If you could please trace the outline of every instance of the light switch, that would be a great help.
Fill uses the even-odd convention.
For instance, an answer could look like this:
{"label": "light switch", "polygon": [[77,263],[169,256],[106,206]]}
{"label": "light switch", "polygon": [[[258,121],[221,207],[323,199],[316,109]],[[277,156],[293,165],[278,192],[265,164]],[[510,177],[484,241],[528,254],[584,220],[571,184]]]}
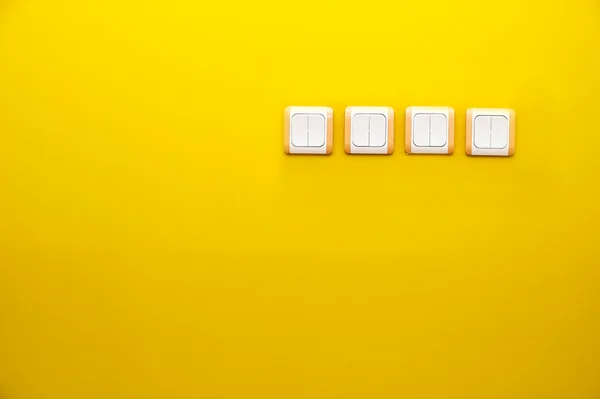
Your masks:
{"label": "light switch", "polygon": [[392,154],[394,147],[394,112],[392,108],[384,107],[347,107],[346,112],[345,135],[345,149],[348,154]]}
{"label": "light switch", "polygon": [[285,109],[284,132],[284,151],[289,154],[331,154],[333,147],[333,110],[328,107],[298,107],[292,106]]}
{"label": "light switch", "polygon": [[510,156],[514,154],[515,150],[515,114],[514,110],[508,109],[468,109],[467,114],[466,151],[467,155],[482,156]]}
{"label": "light switch", "polygon": [[449,107],[409,107],[406,111],[405,150],[407,154],[452,154],[454,150],[454,110]]}

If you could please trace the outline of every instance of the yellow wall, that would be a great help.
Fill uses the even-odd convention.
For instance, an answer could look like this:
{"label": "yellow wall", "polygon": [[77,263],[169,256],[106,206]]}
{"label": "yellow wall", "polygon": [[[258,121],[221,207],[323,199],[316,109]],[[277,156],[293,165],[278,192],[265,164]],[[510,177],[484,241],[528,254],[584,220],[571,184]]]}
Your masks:
{"label": "yellow wall", "polygon": [[[0,1],[0,399],[94,398],[478,398],[598,398],[600,394],[600,127],[600,4],[597,0],[547,1],[344,1],[334,5],[322,0],[263,2],[15,0]],[[346,105],[389,105],[397,110],[397,141],[403,142],[403,109],[410,105],[451,105],[457,110],[457,146],[451,157],[406,156],[400,144],[393,156],[351,157],[343,153],[343,111]],[[465,110],[469,107],[513,107],[517,113],[517,154],[511,159],[468,158],[464,153]],[[329,157],[295,157],[283,155],[282,130],[285,105],[331,105],[335,113],[334,154]]]}

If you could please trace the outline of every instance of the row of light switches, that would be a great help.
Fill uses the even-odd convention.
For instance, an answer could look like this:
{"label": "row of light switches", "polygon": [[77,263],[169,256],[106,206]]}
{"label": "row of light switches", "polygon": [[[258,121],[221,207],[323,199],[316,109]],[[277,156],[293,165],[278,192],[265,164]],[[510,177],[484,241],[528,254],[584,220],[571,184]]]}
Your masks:
{"label": "row of light switches", "polygon": [[[359,107],[353,106],[346,109],[345,118],[345,151],[349,154],[391,154],[394,150],[394,109],[387,107]],[[454,110],[450,107],[409,107],[406,111],[405,140],[405,151],[409,154],[452,154],[454,150]],[[515,111],[510,109],[488,109],[475,108],[467,110],[466,154],[477,156],[512,156],[515,150]],[[293,106],[285,109],[284,144],[285,152],[289,154],[331,154],[333,147],[333,110],[328,107],[299,107]]]}

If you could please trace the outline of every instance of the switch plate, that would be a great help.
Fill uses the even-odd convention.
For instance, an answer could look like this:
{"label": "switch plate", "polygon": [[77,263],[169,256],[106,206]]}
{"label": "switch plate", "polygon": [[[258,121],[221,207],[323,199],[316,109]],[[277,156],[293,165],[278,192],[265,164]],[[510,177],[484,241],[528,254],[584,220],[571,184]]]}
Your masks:
{"label": "switch plate", "polygon": [[333,147],[333,110],[328,107],[304,107],[292,106],[286,108],[285,112],[284,129],[284,151],[288,154],[322,154],[326,155],[331,154]]}
{"label": "switch plate", "polygon": [[466,136],[466,154],[474,156],[512,156],[515,151],[515,111],[511,109],[494,109],[472,108],[467,111],[466,123],[467,127]]}
{"label": "switch plate", "polygon": [[387,107],[359,107],[353,106],[346,108],[345,135],[345,151],[349,154],[391,154],[394,149],[394,109]]}
{"label": "switch plate", "polygon": [[450,107],[409,107],[406,111],[405,146],[405,150],[407,154],[452,154],[454,150],[454,110]]}

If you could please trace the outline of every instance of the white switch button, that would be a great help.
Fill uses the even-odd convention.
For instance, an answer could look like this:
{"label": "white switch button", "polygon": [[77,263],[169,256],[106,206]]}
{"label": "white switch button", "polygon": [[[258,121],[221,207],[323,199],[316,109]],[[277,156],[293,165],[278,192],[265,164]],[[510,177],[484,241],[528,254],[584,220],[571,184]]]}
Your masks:
{"label": "white switch button", "polygon": [[345,149],[348,154],[392,154],[394,146],[394,114],[393,109],[385,107],[348,107],[346,110],[345,143]]}
{"label": "white switch button", "polygon": [[497,149],[502,149],[507,146],[509,126],[507,117],[502,116],[491,116],[491,136],[490,134],[491,141],[490,148]]}
{"label": "white switch button", "polygon": [[406,111],[405,151],[409,154],[451,154],[454,149],[454,109],[447,107],[409,107]]}
{"label": "white switch button", "polygon": [[324,116],[320,114],[309,114],[308,131],[308,147],[322,147],[325,143],[325,129],[326,121]]}
{"label": "white switch button", "polygon": [[308,114],[297,114],[292,117],[292,125],[291,130],[292,144],[297,147],[308,147],[308,130],[309,118]]}
{"label": "white switch button", "polygon": [[430,115],[423,113],[414,116],[413,123],[413,142],[415,146],[422,147],[428,147],[430,144]]}
{"label": "white switch button", "polygon": [[325,107],[288,107],[285,111],[284,142],[284,149],[287,154],[331,154],[333,145],[333,112],[331,108]]}
{"label": "white switch button", "polygon": [[353,116],[353,130],[352,141],[354,146],[361,147],[369,147],[369,137],[370,119],[368,114],[358,114]]}
{"label": "white switch button", "polygon": [[430,115],[430,147],[444,147],[447,142],[447,118],[445,114],[435,113]]}
{"label": "white switch button", "polygon": [[491,145],[491,116],[482,115],[475,118],[475,130],[474,128],[475,133],[474,144],[477,148],[484,149],[489,149]]}
{"label": "white switch button", "polygon": [[467,112],[467,136],[466,151],[468,155],[485,156],[510,156],[514,154],[515,146],[515,111],[508,109],[469,109]]}
{"label": "white switch button", "polygon": [[369,145],[372,147],[381,147],[385,145],[386,141],[386,119],[384,115],[378,114],[370,114],[369,117],[370,126],[369,129],[369,134],[370,140]]}

